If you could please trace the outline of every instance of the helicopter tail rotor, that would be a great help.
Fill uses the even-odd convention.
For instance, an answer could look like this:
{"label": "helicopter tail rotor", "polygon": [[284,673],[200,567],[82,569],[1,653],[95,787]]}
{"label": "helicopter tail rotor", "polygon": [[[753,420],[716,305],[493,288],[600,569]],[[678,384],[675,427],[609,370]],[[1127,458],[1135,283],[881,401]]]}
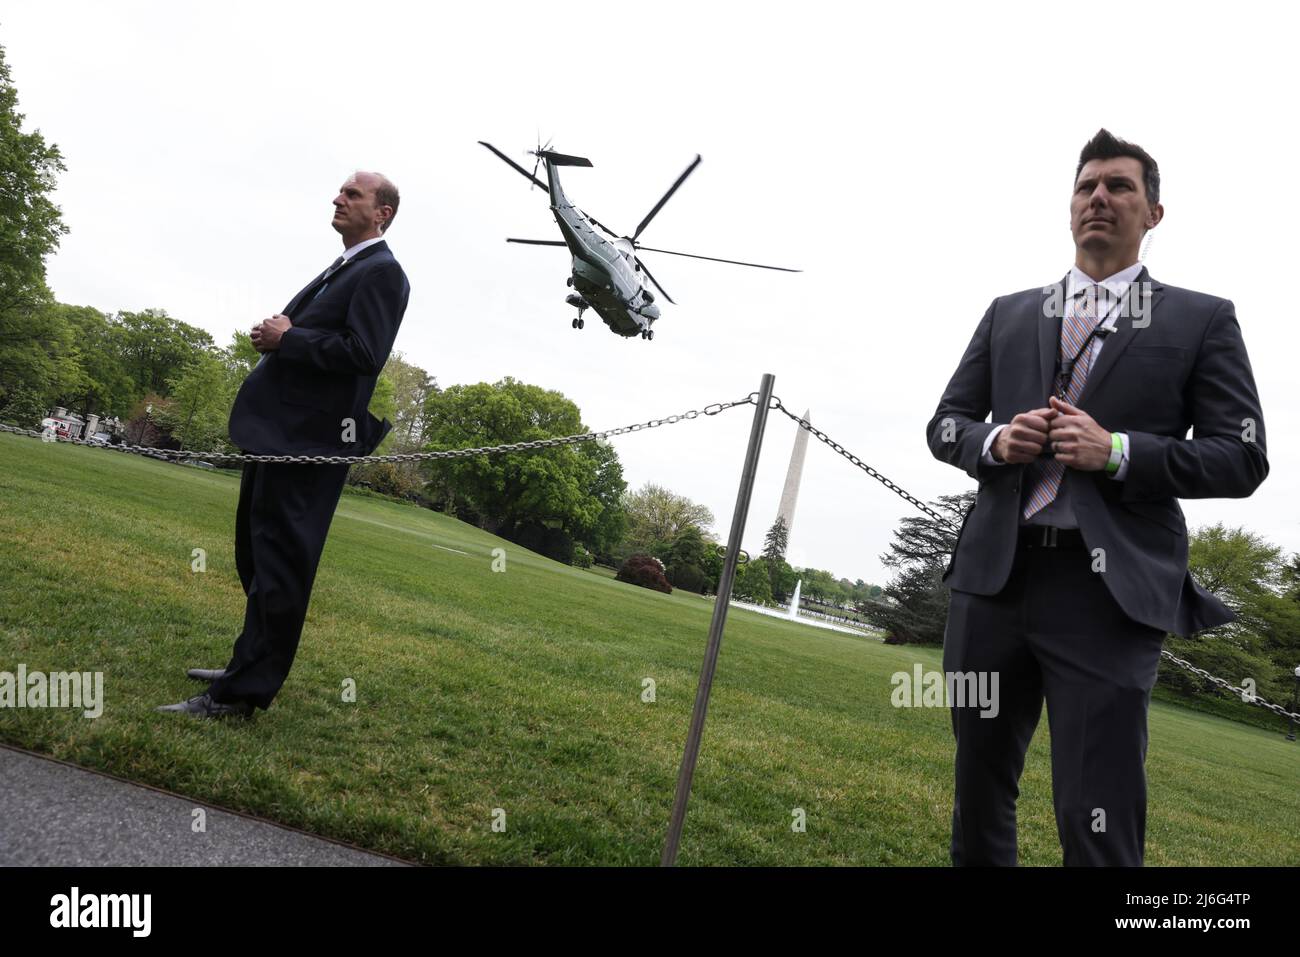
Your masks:
{"label": "helicopter tail rotor", "polygon": [[[536,158],[532,173],[532,177],[535,183],[540,183],[536,176],[542,157],[544,151],[549,150],[552,141],[549,138],[545,146],[542,145],[540,139],[540,131],[538,131],[537,144],[537,149],[531,152]],[[534,188],[530,186],[530,191]]]}

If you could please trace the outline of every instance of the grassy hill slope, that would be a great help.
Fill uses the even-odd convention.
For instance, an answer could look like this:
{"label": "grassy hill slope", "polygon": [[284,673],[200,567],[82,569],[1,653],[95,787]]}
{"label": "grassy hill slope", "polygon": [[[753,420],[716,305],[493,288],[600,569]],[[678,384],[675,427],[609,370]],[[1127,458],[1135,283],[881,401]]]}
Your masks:
{"label": "grassy hill slope", "polygon": [[[683,591],[668,597],[550,561],[444,515],[346,494],[334,519],[294,670],[272,708],[251,722],[205,722],[151,711],[203,689],[184,677],[187,666],[224,666],[242,620],[243,596],[232,561],[237,477],[108,452],[0,436],[0,670],[104,671],[106,705],[95,721],[64,709],[0,710],[0,740],[425,863],[657,864],[713,606]],[[954,748],[946,710],[890,706],[893,672],[942,668],[938,650],[893,647],[733,609],[730,613],[680,858],[682,864],[947,864]],[[1151,711],[1147,864],[1300,864],[1300,769],[1296,747],[1274,734],[1156,702]],[[1060,863],[1050,793],[1050,743],[1044,715],[1022,779],[1019,817],[1022,864]],[[206,550],[207,571],[190,570],[195,548]],[[492,572],[494,548],[505,548],[506,571]],[[806,812],[807,832],[791,831],[796,808]],[[655,702],[641,701],[646,678],[655,682]],[[497,808],[505,810],[505,832],[491,830]],[[347,681],[355,681],[356,703],[341,700]]]}

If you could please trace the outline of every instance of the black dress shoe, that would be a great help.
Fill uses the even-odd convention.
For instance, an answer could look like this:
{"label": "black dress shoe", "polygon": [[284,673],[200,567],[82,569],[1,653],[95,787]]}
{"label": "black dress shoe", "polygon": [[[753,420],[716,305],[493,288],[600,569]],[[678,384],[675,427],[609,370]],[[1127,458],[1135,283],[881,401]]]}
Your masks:
{"label": "black dress shoe", "polygon": [[213,718],[230,717],[250,717],[255,709],[249,702],[221,703],[213,701],[209,694],[203,693],[176,704],[160,706],[154,710],[161,712],[169,712],[184,713],[199,717]]}
{"label": "black dress shoe", "polygon": [[225,669],[208,669],[192,668],[187,671],[188,677],[199,680],[211,682],[223,678],[226,674]]}

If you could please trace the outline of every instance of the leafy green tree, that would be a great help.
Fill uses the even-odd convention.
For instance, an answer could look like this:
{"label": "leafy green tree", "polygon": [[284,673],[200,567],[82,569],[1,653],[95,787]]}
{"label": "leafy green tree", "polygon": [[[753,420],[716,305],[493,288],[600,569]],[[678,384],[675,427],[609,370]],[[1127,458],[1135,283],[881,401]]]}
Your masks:
{"label": "leafy green tree", "polygon": [[666,564],[666,576],[673,585],[697,593],[704,590],[708,582],[702,567],[707,546],[701,531],[697,526],[689,525],[680,531],[667,551]]}
{"label": "leafy green tree", "polygon": [[247,333],[241,332],[234,332],[228,346],[222,351],[221,355],[228,368],[237,388],[246,376],[260,362],[261,355],[253,345],[251,339]]}
{"label": "leafy green tree", "polygon": [[138,395],[150,393],[166,394],[168,380],[174,378],[201,353],[209,351],[214,344],[211,336],[205,331],[173,318],[162,309],[147,309],[140,312],[118,312],[113,320],[121,328],[121,355],[125,371],[134,383]]}
{"label": "leafy green tree", "polygon": [[1285,597],[1300,604],[1300,552],[1292,555],[1289,561],[1284,564],[1281,577],[1281,584]]}
{"label": "leafy green tree", "polygon": [[717,542],[706,541],[706,547],[700,567],[704,574],[705,580],[703,591],[707,593],[716,593],[723,566],[724,558],[720,551],[720,547]]}
{"label": "leafy green tree", "polygon": [[0,405],[0,422],[29,430],[37,430],[47,411],[47,407],[41,396],[27,386],[21,386],[10,390],[5,395],[4,405]]}
{"label": "leafy green tree", "polygon": [[[49,294],[45,282],[45,258],[56,249],[67,228],[62,222],[60,209],[49,199],[56,186],[56,175],[66,169],[57,145],[46,143],[40,131],[23,132],[24,115],[17,111],[18,97],[4,53],[0,46],[0,322],[13,313],[32,309],[48,300]],[[9,331],[0,326],[0,336]]]}
{"label": "leafy green tree", "polygon": [[[526,452],[430,461],[426,467],[434,488],[452,497],[451,504],[468,506],[482,527],[508,535],[531,524],[559,528],[590,545],[618,523],[604,512],[618,508],[625,487],[613,448],[586,442]],[[425,429],[429,448],[439,450],[500,445],[587,432],[576,405],[560,393],[507,378],[494,384],[455,385],[429,396],[425,405]]]}
{"label": "leafy green tree", "polygon": [[699,565],[703,563],[706,547],[702,532],[697,526],[688,525],[678,533],[669,550],[667,560],[670,567],[681,564]]}
{"label": "leafy green tree", "polygon": [[53,317],[62,319],[71,330],[72,342],[80,373],[75,383],[66,386],[58,404],[77,409],[83,414],[125,417],[140,395],[123,361],[123,329],[104,313],[92,307],[55,304],[48,307]]}
{"label": "leafy green tree", "polygon": [[607,442],[592,440],[576,446],[578,456],[587,462],[595,475],[587,489],[600,505],[594,519],[576,522],[573,528],[574,537],[585,543],[598,555],[608,557],[626,535],[627,517],[622,504],[627,488],[621,464],[612,445]]}
{"label": "leafy green tree", "polygon": [[35,395],[45,411],[82,388],[84,375],[78,359],[78,348],[75,333],[63,315],[49,303],[40,302],[33,305],[22,303],[0,311],[0,409],[9,404],[8,394],[15,391]]}
{"label": "leafy green tree", "polygon": [[795,587],[799,579],[799,573],[787,562],[783,558],[774,560],[765,556],[765,560],[769,573],[769,578],[773,600],[779,603],[786,603],[791,599]]}
{"label": "leafy green tree", "polygon": [[693,525],[705,531],[712,526],[715,517],[707,507],[652,483],[648,483],[638,490],[625,495],[623,507],[628,517],[628,528],[623,547],[635,550],[644,550],[651,553],[657,545],[670,544],[685,527]]}
{"label": "leafy green tree", "polygon": [[758,558],[738,567],[732,593],[735,597],[758,604],[771,604],[772,596],[769,573],[765,559]]}
{"label": "leafy green tree", "polygon": [[393,411],[389,418],[395,424],[391,434],[394,449],[403,451],[419,448],[423,440],[425,406],[430,395],[439,391],[436,379],[423,369],[406,361],[402,353],[394,352],[389,356],[383,373],[393,385]]}
{"label": "leafy green tree", "polygon": [[159,422],[183,448],[207,451],[223,449],[229,445],[227,429],[229,414],[234,395],[228,368],[219,355],[209,352],[200,352],[177,374],[168,380],[170,402],[157,417]]}
{"label": "leafy green tree", "polygon": [[[1257,693],[1268,700],[1280,703],[1289,699],[1293,682],[1292,670],[1300,660],[1300,605],[1290,595],[1292,568],[1296,557],[1284,555],[1281,548],[1246,530],[1217,524],[1197,529],[1189,539],[1189,569],[1200,584],[1221,599],[1238,616],[1235,621],[1188,638],[1169,636],[1166,641],[1167,649],[1203,669],[1238,685],[1248,678],[1254,681]],[[1183,669],[1162,663],[1158,682],[1185,695],[1222,695],[1219,689]]]}

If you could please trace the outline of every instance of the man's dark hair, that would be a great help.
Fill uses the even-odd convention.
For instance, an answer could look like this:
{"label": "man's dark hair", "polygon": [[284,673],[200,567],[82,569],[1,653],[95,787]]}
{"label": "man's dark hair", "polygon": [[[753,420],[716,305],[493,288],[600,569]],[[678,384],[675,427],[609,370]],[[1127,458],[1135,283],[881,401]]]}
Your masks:
{"label": "man's dark hair", "polygon": [[1146,151],[1139,146],[1116,137],[1103,127],[1086,143],[1081,152],[1075,176],[1076,183],[1084,165],[1091,160],[1121,157],[1131,157],[1140,161],[1143,168],[1143,178],[1146,197],[1150,206],[1154,208],[1159,201],[1160,177],[1157,163]]}
{"label": "man's dark hair", "polygon": [[378,206],[388,205],[392,207],[392,215],[383,225],[381,232],[385,232],[396,216],[400,200],[398,189],[389,179],[381,174],[375,174],[380,177],[380,182],[375,191],[375,201]]}

